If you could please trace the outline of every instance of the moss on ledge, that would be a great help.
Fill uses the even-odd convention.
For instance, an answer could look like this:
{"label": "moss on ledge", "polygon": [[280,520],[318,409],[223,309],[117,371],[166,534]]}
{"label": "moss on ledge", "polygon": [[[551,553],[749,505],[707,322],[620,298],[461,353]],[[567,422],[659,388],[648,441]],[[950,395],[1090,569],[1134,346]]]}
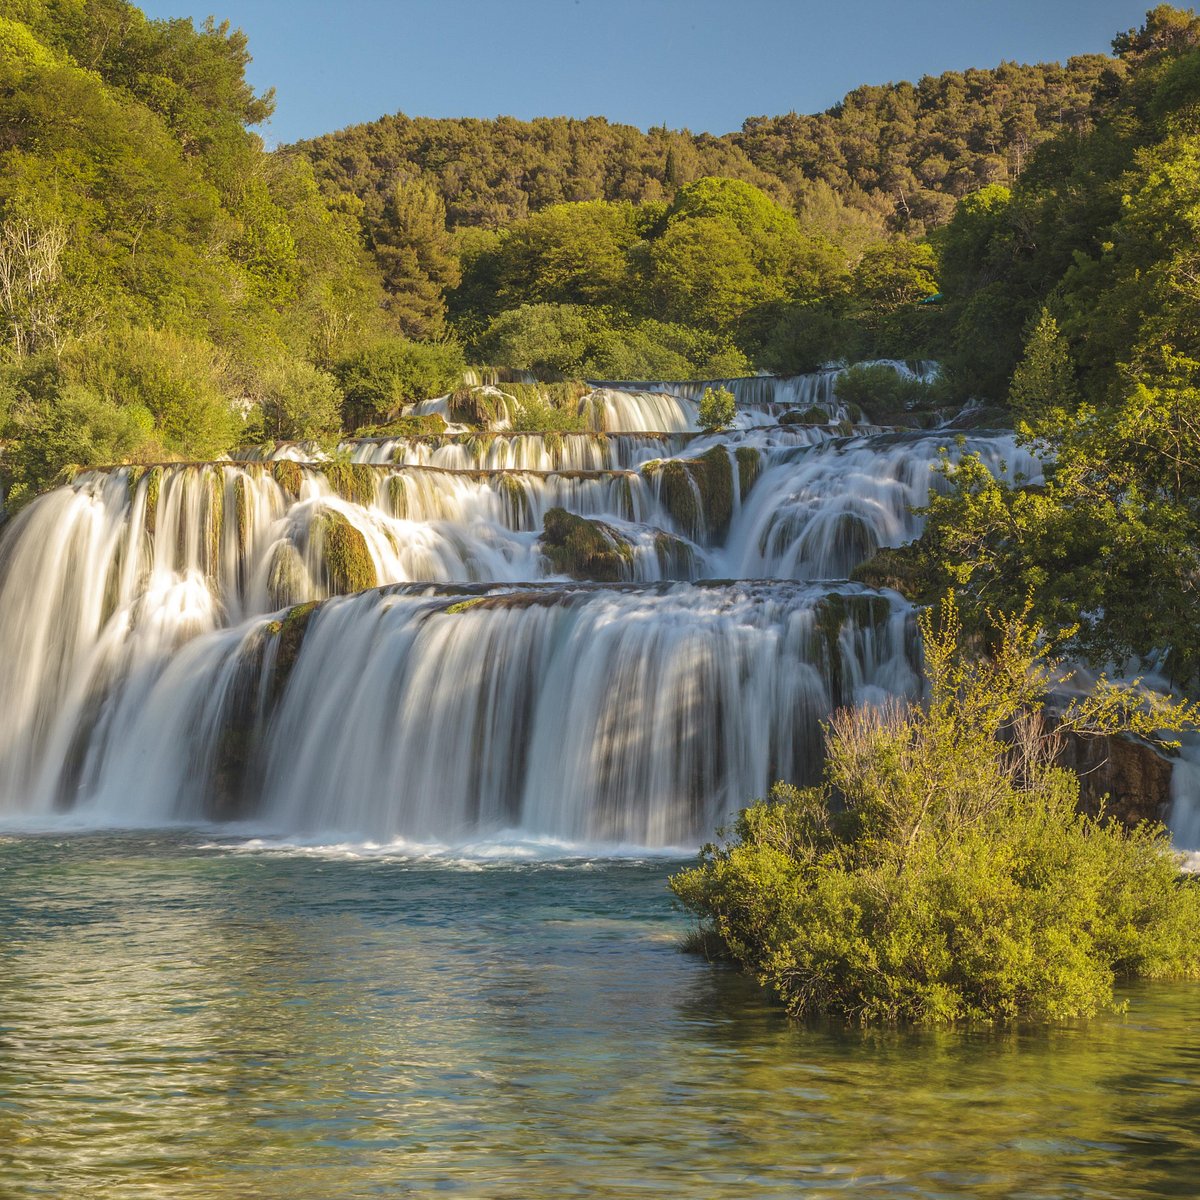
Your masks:
{"label": "moss on ledge", "polygon": [[369,465],[336,460],[321,465],[321,473],[334,493],[349,502],[363,506],[369,506],[374,503],[376,495],[377,471]]}
{"label": "moss on ledge", "polygon": [[878,549],[873,556],[853,569],[851,579],[873,588],[888,588],[899,592],[910,600],[917,600],[921,590],[921,568],[918,558],[916,542],[903,547]]}
{"label": "moss on ledge", "polygon": [[632,573],[633,549],[616,530],[602,522],[580,517],[556,506],[546,513],[540,547],[556,573],[565,574],[575,579],[602,582],[618,582],[629,579]]}
{"label": "moss on ledge", "polygon": [[728,450],[724,445],[717,445],[695,458],[674,458],[646,463],[641,469],[643,477],[649,480],[659,479],[659,496],[664,507],[685,535],[699,541],[706,531],[711,541],[719,542],[727,535],[733,510],[733,469]]}
{"label": "moss on ledge", "polygon": [[317,519],[315,531],[321,542],[324,580],[330,595],[344,595],[376,587],[380,581],[364,535],[343,514],[327,509]]}

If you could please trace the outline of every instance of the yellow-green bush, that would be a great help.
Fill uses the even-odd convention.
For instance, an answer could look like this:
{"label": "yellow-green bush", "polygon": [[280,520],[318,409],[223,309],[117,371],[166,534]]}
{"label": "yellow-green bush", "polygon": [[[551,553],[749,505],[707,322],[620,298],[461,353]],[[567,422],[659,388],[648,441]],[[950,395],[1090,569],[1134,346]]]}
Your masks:
{"label": "yellow-green bush", "polygon": [[[943,606],[940,630],[928,615],[922,620],[930,687],[929,704],[845,711],[827,729],[827,766],[821,786],[801,790],[782,783],[739,815],[721,846],[706,846],[699,865],[672,878],[671,889],[704,923],[704,932],[777,994],[790,1013],[869,1021],[1050,1020],[1089,1015],[1112,1004],[1114,982],[1123,977],[1200,977],[1200,883],[1182,875],[1164,829],[1145,825],[1132,830],[1078,813],[1078,777],[1053,765],[1054,741],[1040,728],[1039,704],[1056,667],[1039,650],[1036,631],[1017,618],[1002,622],[992,658],[972,661],[962,652],[962,631],[953,605]],[[1092,696],[1069,707],[1062,724],[1081,733],[1124,728],[1143,733],[1195,723],[1196,707],[1149,700],[1103,682]]]}

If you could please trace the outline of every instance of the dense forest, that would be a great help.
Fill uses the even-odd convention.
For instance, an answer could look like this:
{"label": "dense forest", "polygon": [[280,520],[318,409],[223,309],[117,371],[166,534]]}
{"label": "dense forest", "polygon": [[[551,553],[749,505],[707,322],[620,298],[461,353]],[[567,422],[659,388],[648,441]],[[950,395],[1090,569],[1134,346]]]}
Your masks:
{"label": "dense forest", "polygon": [[672,199],[680,187],[712,175],[744,180],[791,207],[818,210],[828,202],[827,187],[871,221],[912,232],[943,224],[956,199],[989,183],[1008,183],[1019,177],[1033,149],[1058,129],[1083,129],[1096,83],[1114,61],[1094,54],[1072,59],[1064,66],[1003,64],[995,69],[946,73],[917,82],[859,87],[824,114],[750,117],[739,132],[721,137],[655,127],[646,132],[603,119],[540,118],[533,121],[423,118],[397,114],[298,144],[327,188],[362,199],[372,229],[382,218],[390,190],[399,178],[420,176],[433,185],[445,204],[448,227],[508,225],[554,204],[594,200],[645,202]]}

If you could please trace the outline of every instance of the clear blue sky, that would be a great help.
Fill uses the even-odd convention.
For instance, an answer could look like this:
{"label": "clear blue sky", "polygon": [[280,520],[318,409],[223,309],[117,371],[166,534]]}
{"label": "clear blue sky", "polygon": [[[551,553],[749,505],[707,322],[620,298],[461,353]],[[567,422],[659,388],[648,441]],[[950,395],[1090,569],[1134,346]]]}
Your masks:
{"label": "clear blue sky", "polygon": [[1107,51],[1114,33],[1139,24],[1152,0],[341,0],[152,0],[141,5],[151,17],[190,16],[198,22],[210,13],[246,31],[254,59],[249,76],[257,88],[276,87],[277,113],[263,132],[271,144],[312,136],[393,112],[432,116],[601,115],[618,122],[726,133],[749,115],[822,111],[859,83],[880,83],[1013,60],[1024,62],[1061,61],[1074,54]]}

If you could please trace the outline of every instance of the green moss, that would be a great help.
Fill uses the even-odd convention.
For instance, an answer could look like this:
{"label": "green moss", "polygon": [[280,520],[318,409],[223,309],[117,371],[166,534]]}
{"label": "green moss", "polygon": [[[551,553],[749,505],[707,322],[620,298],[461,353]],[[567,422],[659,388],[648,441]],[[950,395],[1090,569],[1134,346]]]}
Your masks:
{"label": "green moss", "polygon": [[340,513],[326,509],[317,519],[316,530],[322,544],[325,581],[330,594],[339,595],[361,591],[378,586],[378,575],[364,536]]}
{"label": "green moss", "polygon": [[728,532],[733,509],[733,469],[727,449],[723,446],[715,446],[697,458],[655,460],[642,466],[643,477],[650,479],[659,478],[659,495],[664,507],[686,536],[698,541],[706,531],[712,541],[721,541]]}
{"label": "green moss", "polygon": [[420,437],[443,435],[446,431],[447,423],[439,413],[403,416],[386,423],[361,427],[355,431],[355,436],[365,438]]}
{"label": "green moss", "polygon": [[248,548],[250,512],[249,483],[245,474],[239,474],[234,483],[235,518],[239,558],[245,559]]}
{"label": "green moss", "polygon": [[872,557],[855,568],[851,573],[851,579],[874,588],[891,588],[911,599],[917,599],[921,586],[922,570],[915,543],[899,548],[884,548],[877,551]]}
{"label": "green moss", "polygon": [[476,597],[470,599],[457,602],[451,605],[444,610],[445,614],[457,615],[474,608],[482,604],[486,597]]}
{"label": "green moss", "polygon": [[693,578],[695,563],[695,556],[692,544],[660,530],[655,536],[655,550],[661,572],[664,578],[685,580]]}
{"label": "green moss", "polygon": [[127,483],[129,500],[131,504],[135,500],[138,485],[146,473],[147,468],[140,465],[132,465],[127,468],[127,473],[126,477]]}
{"label": "green moss", "polygon": [[568,575],[574,579],[602,582],[618,582],[630,578],[633,555],[632,546],[611,526],[575,515],[557,506],[546,513],[541,541],[542,552],[550,562],[555,573]]}
{"label": "green moss", "polygon": [[300,463],[289,460],[279,460],[271,463],[270,472],[275,481],[293,499],[298,499],[306,473]]}
{"label": "green moss", "polygon": [[831,689],[831,702],[835,708],[853,703],[853,697],[847,688],[842,669],[842,657],[840,649],[840,636],[847,622],[857,629],[875,628],[883,625],[890,618],[891,608],[886,597],[870,594],[853,594],[831,593],[820,600],[814,610],[814,632],[816,644],[813,648],[813,658],[818,661],[824,660]]}
{"label": "green moss", "polygon": [[278,608],[293,604],[306,593],[310,585],[307,569],[297,549],[290,542],[280,542],[275,547],[270,564],[267,587],[271,605]]}
{"label": "green moss", "polygon": [[209,472],[207,483],[208,489],[208,504],[206,516],[206,529],[208,552],[207,575],[213,579],[218,577],[220,570],[224,509],[224,473],[221,467],[212,467]]}
{"label": "green moss", "polygon": [[405,479],[402,475],[396,474],[390,476],[387,481],[387,494],[391,514],[398,519],[408,519],[408,495],[405,483]]}
{"label": "green moss", "polygon": [[161,466],[154,466],[147,471],[146,478],[145,529],[152,538],[156,531],[157,510],[160,496],[163,472]]}
{"label": "green moss", "polygon": [[797,425],[828,424],[830,420],[829,415],[823,408],[812,406],[803,411],[796,409],[789,410],[780,415],[777,423],[784,426]]}
{"label": "green moss", "polygon": [[321,472],[333,491],[348,502],[365,506],[374,504],[376,493],[377,471],[369,465],[336,460],[322,465]]}
{"label": "green moss", "polygon": [[320,606],[318,602],[310,601],[291,608],[280,621],[273,621],[266,628],[277,639],[272,672],[268,686],[269,705],[273,707],[278,701],[287,685],[300,653],[303,641],[313,616]]}
{"label": "green moss", "polygon": [[526,530],[532,527],[532,511],[526,478],[518,475],[501,474],[497,479],[498,490],[508,509],[511,528],[518,530]]}
{"label": "green moss", "polygon": [[739,496],[744,501],[761,473],[761,467],[762,461],[760,452],[752,447],[738,447],[735,452],[738,469],[739,485]]}

